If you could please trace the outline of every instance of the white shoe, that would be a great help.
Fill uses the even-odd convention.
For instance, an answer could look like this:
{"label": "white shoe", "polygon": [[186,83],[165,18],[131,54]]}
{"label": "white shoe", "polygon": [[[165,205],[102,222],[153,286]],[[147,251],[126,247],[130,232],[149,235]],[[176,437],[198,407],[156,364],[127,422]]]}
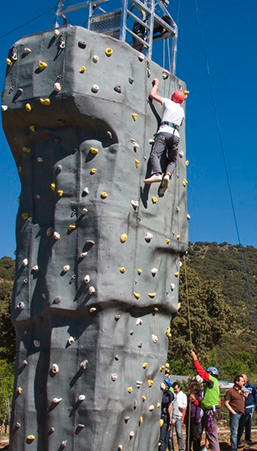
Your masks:
{"label": "white shoe", "polygon": [[168,189],[170,179],[168,174],[166,174],[163,179],[161,187],[163,190],[167,190],[167,187]]}
{"label": "white shoe", "polygon": [[160,174],[152,174],[149,178],[145,179],[144,182],[146,184],[150,184],[158,182],[161,182],[162,180],[162,175]]}

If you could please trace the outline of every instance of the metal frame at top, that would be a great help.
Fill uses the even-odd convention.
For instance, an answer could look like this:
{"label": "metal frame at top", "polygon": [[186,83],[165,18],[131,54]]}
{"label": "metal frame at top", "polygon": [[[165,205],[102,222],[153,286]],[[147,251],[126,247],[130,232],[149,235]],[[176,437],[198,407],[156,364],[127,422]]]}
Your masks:
{"label": "metal frame at top", "polygon": [[132,46],[143,53],[145,53],[148,58],[152,58],[153,47],[155,42],[161,40],[165,40],[168,51],[170,47],[169,41],[172,40],[170,64],[169,70],[174,74],[176,69],[177,37],[178,33],[177,26],[167,9],[168,0],[121,0],[121,6],[119,9],[107,11],[102,8],[101,4],[105,3],[110,6],[109,0],[87,0],[71,6],[65,6],[65,0],[59,0],[56,10],[56,16],[55,27],[59,27],[59,19],[61,18],[64,24],[68,24],[67,14],[80,9],[87,8],[87,13],[85,22],[87,29],[112,36],[124,42],[128,42],[130,37],[133,41]]}

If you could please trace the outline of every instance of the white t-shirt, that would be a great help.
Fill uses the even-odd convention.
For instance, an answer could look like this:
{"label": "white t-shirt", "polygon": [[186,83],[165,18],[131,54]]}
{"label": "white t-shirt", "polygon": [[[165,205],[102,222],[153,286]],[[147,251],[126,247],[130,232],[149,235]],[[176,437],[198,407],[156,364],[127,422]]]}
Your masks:
{"label": "white t-shirt", "polygon": [[[182,121],[184,117],[184,111],[180,104],[174,102],[170,99],[166,98],[162,98],[163,113],[162,117],[162,121],[172,122],[176,125],[180,126]],[[179,137],[180,136],[178,131],[172,127],[168,125],[161,125],[159,128],[157,133],[164,132],[172,134],[174,133],[174,135]]]}

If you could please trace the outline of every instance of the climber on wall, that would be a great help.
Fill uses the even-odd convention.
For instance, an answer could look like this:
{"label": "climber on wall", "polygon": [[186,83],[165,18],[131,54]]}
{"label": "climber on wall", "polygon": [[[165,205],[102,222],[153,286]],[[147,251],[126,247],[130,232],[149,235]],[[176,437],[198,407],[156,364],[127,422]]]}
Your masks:
{"label": "climber on wall", "polygon": [[[156,101],[162,104],[163,108],[162,120],[156,135],[154,144],[150,155],[151,167],[151,176],[143,181],[146,184],[150,184],[163,181],[161,187],[164,191],[168,188],[170,178],[176,167],[177,163],[177,158],[178,148],[180,140],[179,129],[183,122],[184,116],[184,111],[181,105],[184,99],[184,94],[182,91],[178,90],[173,93],[171,99],[165,98],[156,93],[159,85],[159,81],[156,77],[153,82],[154,83],[149,96]],[[166,151],[167,164],[164,177],[162,177],[162,171],[160,163],[161,156]]]}

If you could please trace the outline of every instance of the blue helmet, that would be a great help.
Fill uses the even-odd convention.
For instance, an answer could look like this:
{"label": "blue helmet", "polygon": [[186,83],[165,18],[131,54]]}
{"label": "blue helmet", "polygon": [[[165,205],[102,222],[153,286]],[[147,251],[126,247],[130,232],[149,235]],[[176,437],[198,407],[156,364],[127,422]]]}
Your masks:
{"label": "blue helmet", "polygon": [[172,385],[172,384],[169,378],[167,377],[165,377],[164,379],[164,383],[165,381],[169,387],[170,389]]}
{"label": "blue helmet", "polygon": [[218,371],[216,367],[208,367],[206,371],[206,372],[210,372],[211,373],[215,376],[218,376]]}

